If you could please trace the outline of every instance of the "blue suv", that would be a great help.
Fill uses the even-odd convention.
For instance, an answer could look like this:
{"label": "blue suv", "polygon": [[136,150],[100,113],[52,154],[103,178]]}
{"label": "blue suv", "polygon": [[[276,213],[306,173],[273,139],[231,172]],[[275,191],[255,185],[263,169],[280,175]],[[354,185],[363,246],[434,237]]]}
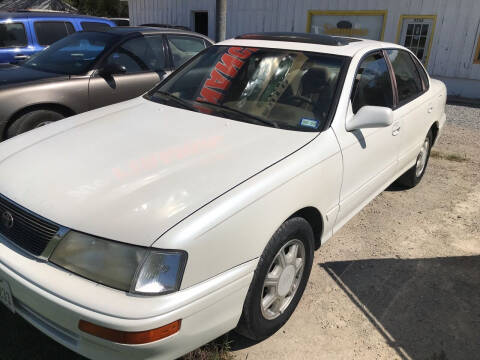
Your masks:
{"label": "blue suv", "polygon": [[112,21],[102,18],[64,13],[34,12],[0,12],[0,63],[13,63],[24,60],[55,42],[70,34],[80,31],[95,31],[116,26]]}

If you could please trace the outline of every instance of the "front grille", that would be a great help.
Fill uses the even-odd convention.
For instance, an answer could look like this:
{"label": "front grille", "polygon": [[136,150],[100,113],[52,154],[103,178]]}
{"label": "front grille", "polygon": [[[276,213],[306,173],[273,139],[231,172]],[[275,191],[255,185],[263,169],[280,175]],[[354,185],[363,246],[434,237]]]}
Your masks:
{"label": "front grille", "polygon": [[41,255],[47,246],[49,242],[59,230],[59,226],[44,219],[30,212],[0,195],[0,233],[10,241],[25,250],[37,256]]}

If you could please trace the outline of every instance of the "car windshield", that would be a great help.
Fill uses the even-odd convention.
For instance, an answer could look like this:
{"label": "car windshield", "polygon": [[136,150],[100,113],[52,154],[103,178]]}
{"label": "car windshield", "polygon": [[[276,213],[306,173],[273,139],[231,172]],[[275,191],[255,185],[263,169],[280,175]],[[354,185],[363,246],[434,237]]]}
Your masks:
{"label": "car windshield", "polygon": [[150,100],[205,113],[260,125],[303,131],[320,131],[328,120],[345,61],[344,57],[325,54],[276,49],[266,49],[220,46],[213,46],[206,50],[180,70],[174,74],[147,95]]}
{"label": "car windshield", "polygon": [[96,61],[106,49],[110,47],[117,40],[117,36],[113,34],[97,32],[76,33],[56,42],[49,47],[33,56],[21,65],[43,71],[69,75],[80,75],[90,70]]}

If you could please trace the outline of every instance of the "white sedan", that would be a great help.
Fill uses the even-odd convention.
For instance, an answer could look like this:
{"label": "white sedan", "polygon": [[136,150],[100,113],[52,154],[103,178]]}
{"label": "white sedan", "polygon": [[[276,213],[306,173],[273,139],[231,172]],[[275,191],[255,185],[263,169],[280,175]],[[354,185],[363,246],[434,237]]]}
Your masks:
{"label": "white sedan", "polygon": [[431,148],[445,124],[446,87],[441,82],[430,78],[422,65],[410,51],[398,45],[365,40],[304,34],[265,33],[244,35],[206,49],[145,96],[73,117],[32,131],[0,144],[0,302],[61,344],[91,359],[174,359],[233,329],[252,339],[261,340],[275,333],[289,319],[303,294],[312,266],[314,252],[372,199],[395,181],[413,188],[425,173]]}

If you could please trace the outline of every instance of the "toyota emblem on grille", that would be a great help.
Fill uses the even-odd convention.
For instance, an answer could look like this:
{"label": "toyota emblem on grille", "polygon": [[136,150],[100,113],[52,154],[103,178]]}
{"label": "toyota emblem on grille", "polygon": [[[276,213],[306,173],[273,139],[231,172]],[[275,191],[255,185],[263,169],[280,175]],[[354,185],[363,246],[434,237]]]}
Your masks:
{"label": "toyota emblem on grille", "polygon": [[1,216],[1,222],[4,227],[8,229],[10,229],[13,227],[14,223],[14,219],[12,214],[8,211],[4,211]]}

